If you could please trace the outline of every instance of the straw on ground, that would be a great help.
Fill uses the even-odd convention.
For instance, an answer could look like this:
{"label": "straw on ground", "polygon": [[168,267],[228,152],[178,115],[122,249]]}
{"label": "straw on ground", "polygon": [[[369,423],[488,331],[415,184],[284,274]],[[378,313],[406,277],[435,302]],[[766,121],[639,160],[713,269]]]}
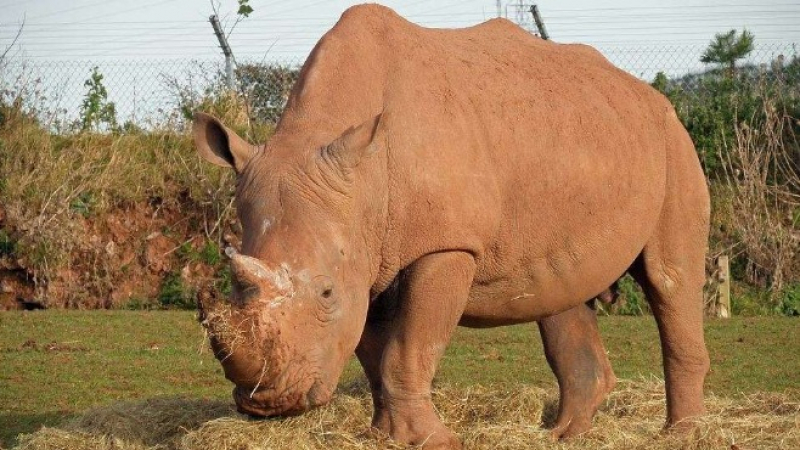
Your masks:
{"label": "straw on ground", "polygon": [[[555,419],[557,405],[557,392],[524,385],[454,388],[444,386],[437,388],[434,394],[435,403],[446,424],[462,436],[466,449],[631,449],[800,449],[800,402],[788,394],[762,393],[730,398],[711,396],[707,399],[708,413],[690,435],[677,435],[663,432],[664,404],[663,381],[653,378],[639,381],[622,381],[598,413],[592,431],[581,438],[563,443],[552,443],[545,427]],[[302,416],[288,419],[251,420],[234,412],[232,403],[218,400],[209,401],[178,397],[121,403],[89,411],[57,428],[45,428],[21,438],[17,450],[73,449],[78,450],[218,450],[349,449],[354,450],[400,448],[383,437],[365,434],[371,413],[371,402],[364,382],[355,382],[343,388],[331,404]]]}

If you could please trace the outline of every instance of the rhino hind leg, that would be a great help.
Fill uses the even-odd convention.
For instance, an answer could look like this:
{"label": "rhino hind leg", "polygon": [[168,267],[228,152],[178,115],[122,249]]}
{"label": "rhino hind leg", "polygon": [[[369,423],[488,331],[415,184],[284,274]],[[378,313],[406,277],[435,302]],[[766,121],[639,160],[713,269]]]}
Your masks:
{"label": "rhino hind leg", "polygon": [[665,382],[667,410],[666,428],[691,429],[692,419],[705,413],[703,389],[704,380],[710,365],[703,332],[703,302],[702,289],[704,282],[704,254],[699,254],[684,259],[669,257],[670,252],[659,245],[654,245],[644,251],[631,273],[643,288],[657,323],[661,343]]}
{"label": "rhino hind leg", "polygon": [[553,316],[542,319],[538,323],[547,360],[558,381],[560,394],[557,420],[552,428],[551,435],[556,439],[572,437],[588,431],[597,409],[616,384],[616,379],[599,334],[596,313],[591,303],[585,303]]}
{"label": "rhino hind leg", "polygon": [[[660,337],[665,380],[667,411],[666,427],[686,430],[692,428],[693,418],[704,414],[703,384],[710,365],[703,332],[703,315],[704,303],[702,289],[705,282],[705,261],[709,224],[709,200],[704,178],[698,167],[693,171],[675,171],[667,186],[667,196],[655,232],[645,246],[630,272],[643,288],[657,323]],[[671,156],[677,159],[684,158],[697,166],[696,156],[688,143],[683,152],[677,151]]]}

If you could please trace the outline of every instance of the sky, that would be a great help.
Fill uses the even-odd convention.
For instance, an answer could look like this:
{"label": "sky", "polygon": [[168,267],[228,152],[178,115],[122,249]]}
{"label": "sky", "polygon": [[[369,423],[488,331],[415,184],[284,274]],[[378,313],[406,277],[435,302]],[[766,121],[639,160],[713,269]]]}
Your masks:
{"label": "sky", "polygon": [[[84,83],[95,66],[100,68],[111,101],[115,102],[120,119],[138,122],[162,111],[175,111],[176,85],[200,91],[206,78],[222,67],[223,55],[207,18],[214,12],[210,0],[0,0],[0,55],[9,47],[24,21],[21,35],[0,65],[0,92],[3,86],[33,85],[50,109],[63,110],[67,117],[78,117],[86,89]],[[661,70],[673,77],[706,70],[699,57],[715,33],[747,27],[756,37],[756,48],[747,62],[756,64],[773,62],[778,55],[797,56],[800,42],[800,0],[540,0],[536,1],[551,39],[560,43],[579,42],[595,46],[615,65],[649,82]],[[249,0],[254,12],[235,26],[237,0],[218,0],[218,11],[237,62],[277,63],[299,67],[320,37],[335,23],[346,8],[361,2],[345,0]],[[383,4],[396,10],[399,14],[422,26],[452,28],[474,25],[499,15],[496,0],[382,0]],[[532,1],[502,0],[499,14],[527,26],[533,26],[527,7]]]}
{"label": "sky", "polygon": [[[10,54],[30,60],[77,60],[195,58],[199,59],[219,57],[220,51],[207,17],[214,11],[208,0],[4,0],[0,0],[0,50],[5,49],[12,41],[20,24],[24,21],[22,34]],[[678,45],[683,46],[706,46],[715,33],[747,27],[760,43],[800,43],[800,0],[614,0],[602,1],[580,0],[538,0],[538,5],[552,39],[559,42],[581,42],[604,48]],[[231,46],[238,59],[265,58],[302,61],[322,34],[331,27],[346,8],[361,2],[344,0],[250,0],[254,13],[239,23],[230,35]],[[383,0],[383,4],[392,8],[412,21],[427,26],[452,28],[472,25],[497,16],[497,2],[493,0]],[[237,0],[219,0],[219,12],[228,31],[236,18]],[[503,0],[500,13],[516,20],[519,1]],[[524,11],[521,18],[530,23],[530,16]]]}

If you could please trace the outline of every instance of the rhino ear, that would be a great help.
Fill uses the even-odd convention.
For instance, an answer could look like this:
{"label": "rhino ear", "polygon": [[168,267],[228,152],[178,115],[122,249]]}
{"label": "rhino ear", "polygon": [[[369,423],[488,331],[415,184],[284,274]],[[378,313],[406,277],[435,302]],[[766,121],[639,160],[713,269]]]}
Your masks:
{"label": "rhino ear", "polygon": [[382,115],[380,114],[359,125],[348,129],[342,135],[329,145],[327,146],[328,150],[339,163],[343,169],[347,170],[355,168],[360,162],[362,158],[376,149],[376,145],[374,141]]}
{"label": "rhino ear", "polygon": [[193,134],[195,145],[200,155],[208,161],[219,166],[233,168],[237,173],[241,173],[244,168],[256,152],[256,147],[247,142],[222,124],[219,120],[212,116],[204,113],[199,112],[194,115],[193,126]]}

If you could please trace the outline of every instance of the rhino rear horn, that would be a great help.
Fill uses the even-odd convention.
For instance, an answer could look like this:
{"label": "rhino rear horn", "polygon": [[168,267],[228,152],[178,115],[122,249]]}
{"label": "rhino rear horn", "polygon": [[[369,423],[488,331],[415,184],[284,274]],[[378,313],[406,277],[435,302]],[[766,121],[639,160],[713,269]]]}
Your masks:
{"label": "rhino rear horn", "polygon": [[375,150],[374,140],[381,120],[382,113],[364,122],[357,126],[351,127],[327,147],[344,170],[348,170],[357,167],[363,157]]}

